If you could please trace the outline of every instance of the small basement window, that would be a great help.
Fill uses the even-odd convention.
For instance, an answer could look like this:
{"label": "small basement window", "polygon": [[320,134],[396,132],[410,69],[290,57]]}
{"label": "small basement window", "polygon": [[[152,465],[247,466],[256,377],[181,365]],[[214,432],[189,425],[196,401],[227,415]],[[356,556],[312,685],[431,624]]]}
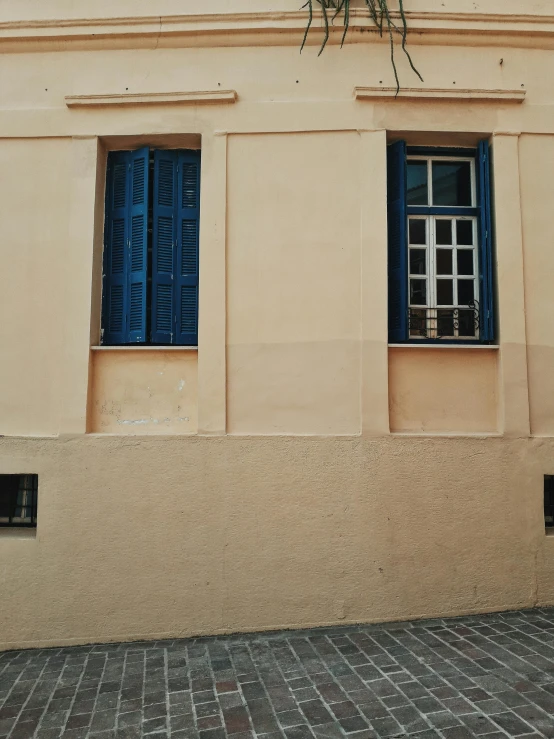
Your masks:
{"label": "small basement window", "polygon": [[26,527],[36,528],[37,522],[38,474],[0,474],[0,527]]}
{"label": "small basement window", "polygon": [[545,528],[554,530],[554,475],[544,475],[544,512]]}

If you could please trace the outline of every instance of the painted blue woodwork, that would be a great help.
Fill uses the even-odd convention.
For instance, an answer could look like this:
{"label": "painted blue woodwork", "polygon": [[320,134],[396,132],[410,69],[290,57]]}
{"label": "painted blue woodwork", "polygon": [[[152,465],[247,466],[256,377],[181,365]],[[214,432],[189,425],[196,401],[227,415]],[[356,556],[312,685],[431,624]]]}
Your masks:
{"label": "painted blue woodwork", "polygon": [[407,262],[408,255],[407,238],[407,205],[406,146],[405,141],[399,141],[389,146],[387,152],[387,206],[388,228],[388,301],[389,343],[396,343],[408,340],[408,285]]}

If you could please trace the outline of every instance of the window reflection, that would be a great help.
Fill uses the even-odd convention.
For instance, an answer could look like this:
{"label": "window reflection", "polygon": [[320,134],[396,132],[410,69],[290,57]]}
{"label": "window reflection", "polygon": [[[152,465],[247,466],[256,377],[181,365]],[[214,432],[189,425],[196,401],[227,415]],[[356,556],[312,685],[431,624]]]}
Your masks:
{"label": "window reflection", "polygon": [[471,184],[471,167],[470,162],[465,161],[455,162],[432,161],[433,205],[442,206],[471,207],[472,203]]}
{"label": "window reflection", "polygon": [[428,186],[427,161],[408,161],[407,166],[407,205],[428,205]]}

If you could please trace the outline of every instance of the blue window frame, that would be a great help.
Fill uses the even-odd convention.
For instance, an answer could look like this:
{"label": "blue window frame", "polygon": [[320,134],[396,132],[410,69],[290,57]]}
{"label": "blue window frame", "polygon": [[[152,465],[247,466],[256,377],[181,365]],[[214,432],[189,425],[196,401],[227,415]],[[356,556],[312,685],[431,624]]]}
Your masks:
{"label": "blue window frame", "polygon": [[112,152],[108,155],[103,277],[102,342],[106,345],[146,344],[173,345],[198,345],[199,225],[200,191],[200,152],[195,150],[151,150],[146,147],[135,151]]}
{"label": "blue window frame", "polygon": [[476,149],[464,149],[407,147],[405,142],[400,141],[388,147],[388,252],[389,286],[389,343],[411,342],[490,343],[495,339],[494,316],[490,160],[489,143],[483,140]]}

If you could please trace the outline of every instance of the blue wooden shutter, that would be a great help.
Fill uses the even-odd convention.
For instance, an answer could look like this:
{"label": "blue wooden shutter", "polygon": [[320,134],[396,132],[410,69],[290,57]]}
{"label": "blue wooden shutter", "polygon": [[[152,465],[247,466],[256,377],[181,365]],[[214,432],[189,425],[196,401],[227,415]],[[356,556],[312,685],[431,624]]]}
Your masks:
{"label": "blue wooden shutter", "polygon": [[478,175],[479,221],[479,253],[480,275],[480,337],[482,341],[493,341],[495,336],[494,298],[493,239],[492,228],[490,147],[487,140],[479,142],[478,149]]}
{"label": "blue wooden shutter", "polygon": [[128,305],[127,275],[128,271],[127,248],[129,228],[128,210],[129,200],[129,182],[128,173],[130,152],[111,152],[108,158],[106,190],[105,237],[104,246],[103,289],[102,344],[125,344],[128,339],[127,325]]}
{"label": "blue wooden shutter", "polygon": [[179,151],[178,159],[177,246],[175,284],[176,308],[176,332],[175,343],[179,345],[198,345],[198,296],[199,274],[199,224],[200,202],[200,151]]}
{"label": "blue wooden shutter", "polygon": [[148,206],[148,147],[134,152],[127,151],[111,152],[108,157],[106,203],[103,291],[103,343],[113,345],[146,342],[147,234]]}
{"label": "blue wooden shutter", "polygon": [[407,184],[406,145],[404,141],[400,141],[388,147],[387,156],[387,206],[388,228],[388,301],[389,343],[405,342],[408,338],[408,301],[407,246]]}
{"label": "blue wooden shutter", "polygon": [[148,216],[149,152],[148,146],[130,153],[129,179],[130,201],[130,230],[128,246],[129,250],[129,314],[128,339],[129,343],[143,343],[147,341],[146,317],[148,243]]}
{"label": "blue wooden shutter", "polygon": [[165,151],[161,150],[154,153],[153,231],[152,256],[152,343],[169,344],[175,343],[175,293],[174,276],[176,267],[177,217],[177,169],[178,153],[174,151]]}

